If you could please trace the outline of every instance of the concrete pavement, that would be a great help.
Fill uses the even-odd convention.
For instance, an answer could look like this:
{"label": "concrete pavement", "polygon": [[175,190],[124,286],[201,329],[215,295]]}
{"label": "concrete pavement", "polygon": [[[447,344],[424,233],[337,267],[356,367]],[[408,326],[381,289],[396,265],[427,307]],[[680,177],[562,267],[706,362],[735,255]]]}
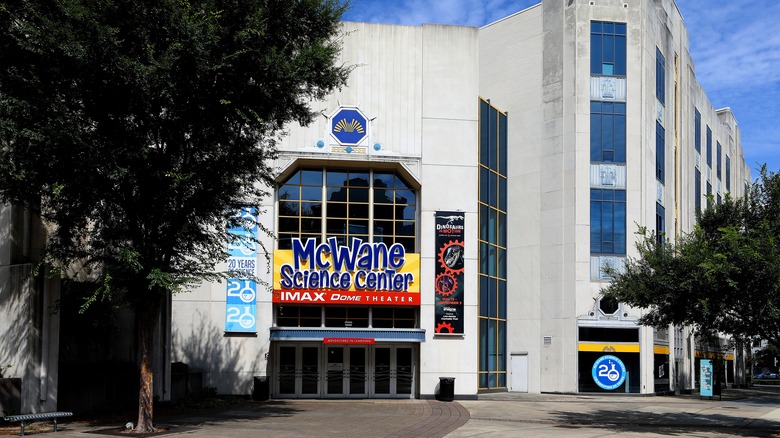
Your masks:
{"label": "concrete pavement", "polygon": [[[744,390],[725,389],[722,400],[701,400],[695,395],[671,396],[551,395],[507,393],[483,394],[475,401],[441,402],[429,400],[273,400],[265,402],[246,402],[221,410],[195,410],[175,416],[158,416],[157,424],[169,426],[168,434],[195,437],[239,437],[258,436],[283,437],[473,437],[477,436],[508,437],[593,437],[614,436],[629,437],[682,436],[710,437],[743,436],[780,437],[780,387],[755,387]],[[75,437],[116,436],[120,424],[93,424],[82,422],[64,422],[56,438]]]}

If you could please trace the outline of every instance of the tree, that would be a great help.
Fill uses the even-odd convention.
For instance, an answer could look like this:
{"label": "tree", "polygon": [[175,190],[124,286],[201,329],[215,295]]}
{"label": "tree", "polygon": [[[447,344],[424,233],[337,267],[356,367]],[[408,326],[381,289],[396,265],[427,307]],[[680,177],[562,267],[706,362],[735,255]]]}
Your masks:
{"label": "tree", "polygon": [[351,68],[338,64],[340,17],[347,5],[339,0],[159,0],[154,2],[69,0],[48,1],[12,0],[0,5],[0,168],[0,200],[34,207],[52,227],[45,249],[45,260],[72,277],[95,280],[96,292],[91,299],[121,299],[132,307],[137,317],[141,379],[137,433],[152,431],[152,336],[164,299],[201,281],[218,279],[214,265],[225,258],[226,223],[240,206],[258,206],[273,178],[270,166],[279,132],[289,121],[308,122],[313,118],[308,103],[343,85]]}
{"label": "tree", "polygon": [[758,337],[777,344],[780,340],[780,174],[768,172],[765,166],[761,169],[759,180],[751,186],[746,196],[734,200],[727,195],[722,205],[712,205],[698,215],[695,229],[675,243],[667,239],[658,239],[645,229],[640,229],[637,245],[639,256],[628,260],[623,271],[612,270],[613,281],[603,292],[604,296],[647,310],[640,320],[641,324],[662,327],[672,324],[694,325],[702,334],[722,332],[744,340]]}

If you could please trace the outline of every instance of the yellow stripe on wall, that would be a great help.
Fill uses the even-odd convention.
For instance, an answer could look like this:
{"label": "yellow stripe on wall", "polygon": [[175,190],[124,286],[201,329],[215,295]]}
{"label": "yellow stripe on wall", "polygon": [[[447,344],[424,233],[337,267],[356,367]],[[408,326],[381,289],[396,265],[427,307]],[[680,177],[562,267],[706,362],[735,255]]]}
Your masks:
{"label": "yellow stripe on wall", "polygon": [[638,343],[634,344],[620,344],[592,343],[580,342],[578,345],[578,351],[587,352],[601,352],[608,353],[612,352],[631,353],[636,353],[640,352],[640,346]]}
{"label": "yellow stripe on wall", "polygon": [[654,350],[654,354],[663,354],[668,355],[670,351],[670,350],[668,346],[654,345],[653,352]]}

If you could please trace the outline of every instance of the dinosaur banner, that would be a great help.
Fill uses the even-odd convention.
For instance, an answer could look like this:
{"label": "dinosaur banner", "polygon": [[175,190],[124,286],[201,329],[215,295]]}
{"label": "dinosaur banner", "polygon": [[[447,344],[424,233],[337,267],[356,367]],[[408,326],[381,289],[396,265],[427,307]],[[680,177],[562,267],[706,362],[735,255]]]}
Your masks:
{"label": "dinosaur banner", "polygon": [[460,335],[464,333],[463,314],[464,280],[464,234],[465,212],[458,212],[438,211],[435,217],[436,254],[435,275],[435,334],[456,334]]}

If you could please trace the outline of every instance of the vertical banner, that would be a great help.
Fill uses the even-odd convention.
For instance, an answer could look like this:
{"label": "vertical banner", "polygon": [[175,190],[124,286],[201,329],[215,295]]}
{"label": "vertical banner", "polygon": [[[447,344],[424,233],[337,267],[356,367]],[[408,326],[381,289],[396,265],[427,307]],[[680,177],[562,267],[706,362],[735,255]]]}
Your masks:
{"label": "vertical banner", "polygon": [[465,213],[459,212],[438,211],[435,216],[436,237],[435,302],[435,334],[464,334],[463,314],[464,282],[464,234]]}
{"label": "vertical banner", "polygon": [[256,282],[247,278],[256,277],[257,247],[256,240],[258,236],[257,213],[253,208],[243,208],[235,214],[243,220],[238,226],[229,228],[228,232],[231,236],[228,242],[228,269],[234,277],[227,279],[225,332],[256,332],[256,306],[257,286]]}
{"label": "vertical banner", "polygon": [[713,397],[713,366],[711,360],[700,360],[700,397]]}

